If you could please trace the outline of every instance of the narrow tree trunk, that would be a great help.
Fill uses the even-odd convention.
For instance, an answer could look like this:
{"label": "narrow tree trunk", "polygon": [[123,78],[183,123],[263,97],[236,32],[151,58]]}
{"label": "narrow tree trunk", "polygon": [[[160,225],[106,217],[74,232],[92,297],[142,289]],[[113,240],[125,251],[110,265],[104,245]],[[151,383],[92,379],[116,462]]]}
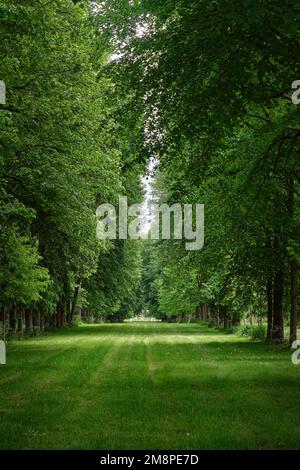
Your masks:
{"label": "narrow tree trunk", "polygon": [[60,306],[58,303],[56,313],[56,319],[55,324],[56,328],[58,328],[59,330],[60,326]]}
{"label": "narrow tree trunk", "polygon": [[251,327],[253,323],[252,305],[251,307],[250,305],[249,316],[249,320]]}
{"label": "narrow tree trunk", "polygon": [[289,344],[292,345],[292,344],[297,338],[297,293],[298,271],[298,265],[296,261],[292,259],[291,264],[291,292],[290,294],[291,298],[291,302],[290,325],[290,333]]}
{"label": "narrow tree trunk", "polygon": [[19,313],[18,318],[18,332],[19,336],[23,337],[23,316],[24,314],[22,309]]}
{"label": "narrow tree trunk", "polygon": [[66,299],[63,303],[62,310],[62,326],[63,328],[66,324],[67,312],[67,304]]}
{"label": "narrow tree trunk", "polygon": [[0,339],[5,339],[5,309],[6,308],[2,307],[0,309]]}
{"label": "narrow tree trunk", "polygon": [[25,317],[26,333],[28,334],[32,334],[33,332],[33,326],[32,311],[31,309],[27,309],[25,312]]}
{"label": "narrow tree trunk", "polygon": [[33,313],[31,308],[29,311],[29,327],[31,334],[33,331]]}
{"label": "narrow tree trunk", "polygon": [[[297,293],[298,271],[298,263],[293,257],[290,264],[290,301],[291,305],[290,318],[290,331],[289,344],[291,345],[297,338]],[[288,182],[288,211],[290,216],[291,230],[290,236],[293,237],[294,235],[293,230],[294,208],[294,180],[291,175]]]}
{"label": "narrow tree trunk", "polygon": [[58,328],[62,328],[63,326],[63,306],[61,301],[60,301],[57,306],[56,321],[56,327]]}
{"label": "narrow tree trunk", "polygon": [[68,298],[67,303],[67,324],[70,325],[71,325],[72,321],[73,321],[73,317],[74,315],[72,313],[72,302],[70,298]]}
{"label": "narrow tree trunk", "polygon": [[219,328],[220,322],[220,308],[216,308],[215,312],[216,318],[215,316],[216,320],[216,324]]}
{"label": "narrow tree trunk", "polygon": [[71,308],[70,314],[69,323],[72,324],[74,317],[75,311],[77,304],[80,288],[80,279],[78,279],[77,282],[77,284],[74,290],[74,293]]}
{"label": "narrow tree trunk", "polygon": [[273,291],[272,280],[268,280],[266,288],[267,296],[267,341],[269,344],[272,340],[273,320]]}
{"label": "narrow tree trunk", "polygon": [[211,310],[207,304],[206,303],[206,306],[207,318],[209,322],[211,319]]}
{"label": "narrow tree trunk", "polygon": [[227,306],[223,306],[222,308],[223,324],[224,329],[226,329],[228,326],[228,310]]}
{"label": "narrow tree trunk", "polygon": [[32,324],[33,332],[37,331],[36,330],[36,312],[32,312]]}
{"label": "narrow tree trunk", "polygon": [[40,319],[40,331],[43,332],[44,332],[45,328],[45,318],[43,314],[41,314]]}
{"label": "narrow tree trunk", "polygon": [[28,313],[28,309],[25,309],[25,330],[26,334],[29,334],[29,326]]}
{"label": "narrow tree trunk", "polygon": [[205,321],[205,316],[204,305],[202,304],[198,306],[198,316],[200,320]]}
{"label": "narrow tree trunk", "polygon": [[284,277],[283,270],[279,270],[275,275],[274,279],[273,298],[273,320],[272,339],[274,342],[279,343],[283,342],[284,338],[284,332],[283,309],[284,284]]}
{"label": "narrow tree trunk", "polygon": [[17,309],[15,308],[11,311],[10,318],[10,327],[11,333],[14,337],[16,335],[17,331]]}
{"label": "narrow tree trunk", "polygon": [[50,330],[55,329],[55,315],[53,315],[47,314],[44,318],[44,329],[48,329]]}
{"label": "narrow tree trunk", "polygon": [[36,331],[38,335],[40,332],[40,323],[41,319],[40,321],[41,315],[39,310],[36,314]]}
{"label": "narrow tree trunk", "polygon": [[240,318],[233,317],[232,324],[232,325],[236,327],[240,326]]}
{"label": "narrow tree trunk", "polygon": [[33,330],[35,334],[38,334],[40,329],[39,319],[39,315],[38,312],[34,312],[32,317],[33,319]]}
{"label": "narrow tree trunk", "polygon": [[208,304],[204,303],[202,309],[203,307],[203,318],[206,323],[209,320],[208,315],[208,310],[207,305]]}

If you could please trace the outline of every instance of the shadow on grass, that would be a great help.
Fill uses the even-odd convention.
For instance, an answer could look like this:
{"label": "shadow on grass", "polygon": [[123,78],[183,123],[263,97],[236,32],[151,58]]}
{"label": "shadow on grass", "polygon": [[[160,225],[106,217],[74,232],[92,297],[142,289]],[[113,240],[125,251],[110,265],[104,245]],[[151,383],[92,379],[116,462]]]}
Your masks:
{"label": "shadow on grass", "polygon": [[164,335],[177,336],[182,334],[193,335],[213,335],[211,336],[221,335],[228,336],[221,331],[220,331],[201,325],[194,324],[162,323],[143,322],[142,324],[134,323],[99,324],[91,325],[84,325],[77,327],[66,328],[66,329],[56,331],[57,334],[69,335],[118,335],[140,335],[145,336],[153,334],[154,335]]}
{"label": "shadow on grass", "polygon": [[[151,338],[151,336],[176,338],[186,335],[187,338],[194,335],[197,339],[196,343],[181,341],[176,341],[176,347],[187,347],[188,344],[192,347],[198,347],[214,350],[222,349],[223,352],[244,354],[247,355],[252,352],[271,354],[279,352],[291,354],[287,345],[282,345],[268,344],[262,341],[254,341],[248,338],[243,338],[236,335],[229,335],[224,331],[211,328],[201,324],[151,323],[152,322],[139,324],[135,323],[128,324],[124,323],[112,324],[84,325],[77,327],[68,328],[54,332],[54,334],[66,336],[100,336],[125,336],[129,337],[136,336],[142,336]],[[211,339],[207,340],[206,337],[211,338],[219,337],[219,340]],[[164,338],[161,338],[161,344],[165,343]],[[205,341],[200,340],[202,335]],[[160,343],[159,340],[154,342]],[[233,342],[230,340],[234,338]]]}

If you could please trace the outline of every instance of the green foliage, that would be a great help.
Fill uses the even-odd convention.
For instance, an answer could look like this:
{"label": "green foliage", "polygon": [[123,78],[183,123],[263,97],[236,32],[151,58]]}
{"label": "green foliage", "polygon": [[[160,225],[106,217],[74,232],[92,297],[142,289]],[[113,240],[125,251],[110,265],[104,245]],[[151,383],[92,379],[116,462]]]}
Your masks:
{"label": "green foliage", "polygon": [[49,284],[49,275],[47,269],[39,265],[41,258],[38,253],[37,242],[24,236],[20,236],[13,230],[8,237],[2,237],[0,245],[0,304],[10,306],[20,304],[23,306],[32,304],[41,299],[41,295],[47,288]]}
{"label": "green foliage", "polygon": [[114,247],[107,253],[102,255],[99,261],[98,270],[88,283],[87,288],[87,299],[88,311],[95,317],[100,317],[112,321],[120,321],[129,316],[138,313],[139,306],[136,294],[138,290],[141,275],[140,270],[140,245],[135,241],[125,241],[127,242],[119,241],[114,243]]}
{"label": "green foliage", "polygon": [[143,103],[147,129],[146,149],[160,161],[156,184],[161,202],[205,203],[205,246],[201,252],[187,253],[179,242],[164,242],[154,247],[155,267],[151,267],[153,282],[149,291],[158,292],[158,314],[170,317],[189,315],[200,305],[208,306],[211,314],[226,324],[225,311],[233,324],[254,309],[260,316],[267,311],[266,285],[269,280],[275,288],[276,273],[284,272],[284,280],[288,277],[290,261],[299,259],[300,235],[299,190],[299,106],[293,105],[290,98],[292,81],[297,78],[297,60],[294,51],[300,47],[300,36],[295,24],[299,14],[298,3],[285,1],[275,4],[269,0],[258,3],[232,0],[222,2],[187,0],[167,2],[144,0],[143,2],[103,1],[99,22],[119,54],[115,67],[122,78],[122,88],[135,91],[138,104]]}
{"label": "green foliage", "polygon": [[[258,5],[247,0],[206,1],[188,0],[132,2],[117,0],[84,1],[56,0],[44,2],[2,0],[0,4],[1,22],[0,79],[6,82],[7,103],[0,106],[0,219],[1,241],[10,257],[2,255],[0,307],[10,309],[24,305],[47,315],[57,314],[58,323],[71,320],[77,305],[88,316],[115,321],[142,311],[166,319],[192,319],[200,316],[226,328],[236,324],[251,312],[263,317],[267,309],[266,286],[270,281],[276,292],[276,275],[283,273],[282,287],[286,287],[291,263],[298,263],[300,250],[299,173],[299,108],[290,101],[291,82],[297,78],[297,51],[300,43],[299,31],[296,26],[299,10],[297,2],[284,0],[280,4],[265,0]],[[205,203],[205,246],[200,252],[187,252],[180,241],[167,241],[147,245],[142,253],[141,244],[119,241],[99,241],[96,237],[96,207],[102,203],[116,203],[120,194],[127,194],[130,204],[142,199],[140,179],[150,155],[158,160],[155,191],[161,203]],[[284,304],[289,308],[290,301],[285,288]],[[22,280],[21,271],[28,275],[28,287]]]}
{"label": "green foliage", "polygon": [[78,315],[74,315],[74,317],[72,321],[73,326],[79,326],[81,323],[81,316],[77,314]]}
{"label": "green foliage", "polygon": [[266,337],[266,329],[265,325],[242,325],[239,330],[239,334],[242,336],[249,337],[253,340],[264,340]]}
{"label": "green foliage", "polygon": [[[88,281],[106,262],[118,269],[124,267],[122,287],[117,282],[112,301],[104,301],[107,315],[121,309],[124,315],[127,308],[124,292],[130,291],[129,284],[137,282],[137,258],[130,256],[130,248],[119,248],[123,262],[114,261],[119,246],[96,239],[96,207],[103,202],[117,203],[118,194],[127,189],[133,199],[139,194],[139,175],[141,168],[140,144],[142,136],[141,115],[130,108],[133,97],[116,90],[113,74],[109,69],[110,47],[95,23],[95,19],[88,1],[55,0],[44,2],[2,0],[0,4],[1,22],[1,40],[0,79],[5,81],[7,91],[6,104],[0,106],[0,187],[1,269],[1,286],[0,307],[31,307],[47,315],[53,315],[59,306],[64,306],[64,315],[73,316],[81,285],[91,291]],[[103,285],[90,281],[96,291],[91,302],[91,311],[101,309],[94,297],[106,298],[106,291],[99,291],[109,285],[110,273]],[[128,113],[128,121],[121,118],[122,112]],[[132,295],[127,303],[133,304]]]}

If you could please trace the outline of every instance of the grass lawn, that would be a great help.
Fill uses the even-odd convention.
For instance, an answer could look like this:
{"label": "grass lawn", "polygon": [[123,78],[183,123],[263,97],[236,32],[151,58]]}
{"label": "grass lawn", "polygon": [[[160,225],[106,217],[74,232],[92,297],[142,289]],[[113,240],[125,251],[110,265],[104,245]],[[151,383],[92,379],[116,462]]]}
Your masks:
{"label": "grass lawn", "polygon": [[0,449],[293,449],[300,448],[300,366],[292,365],[289,351],[257,343],[232,335],[227,335],[197,324],[130,323],[132,324],[82,326],[22,341],[11,341],[8,346],[8,364],[0,367]]}

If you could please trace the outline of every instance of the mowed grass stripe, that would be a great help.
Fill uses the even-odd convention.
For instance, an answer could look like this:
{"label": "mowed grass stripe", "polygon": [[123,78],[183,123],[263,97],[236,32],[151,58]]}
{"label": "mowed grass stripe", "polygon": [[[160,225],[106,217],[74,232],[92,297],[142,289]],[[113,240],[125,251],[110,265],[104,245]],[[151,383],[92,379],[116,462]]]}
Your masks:
{"label": "mowed grass stripe", "polygon": [[0,367],[0,448],[5,449],[266,449],[300,448],[300,368],[291,364],[289,351],[243,339],[237,336],[224,334],[200,325],[188,324],[134,323],[119,325],[96,325],[70,329],[23,341],[12,341],[8,347],[8,365]]}

